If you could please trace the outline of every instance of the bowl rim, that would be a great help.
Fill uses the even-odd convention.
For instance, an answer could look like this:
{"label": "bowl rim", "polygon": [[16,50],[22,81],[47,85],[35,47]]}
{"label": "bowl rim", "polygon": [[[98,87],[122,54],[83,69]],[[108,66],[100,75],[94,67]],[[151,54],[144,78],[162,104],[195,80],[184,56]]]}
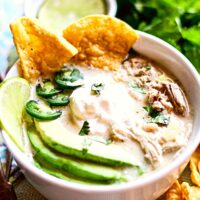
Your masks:
{"label": "bowl rim", "polygon": [[[25,16],[34,17],[38,16],[37,15],[37,11],[38,12],[40,8],[43,4],[45,0],[36,0],[38,1],[32,0],[25,0],[24,2],[24,6],[23,8]],[[117,10],[117,4],[116,0],[104,0],[104,4],[105,3],[107,7],[106,8],[106,12],[105,14],[113,17],[116,16]]]}
{"label": "bowl rim", "polygon": [[[118,192],[125,191],[138,188],[155,182],[160,179],[164,177],[171,172],[177,169],[182,164],[187,161],[190,155],[194,152],[198,145],[200,141],[200,127],[195,136],[195,140],[192,141],[192,145],[187,145],[182,151],[178,157],[166,168],[162,168],[157,171],[153,172],[154,176],[145,176],[137,180],[121,184],[107,185],[100,186],[94,185],[79,184],[74,182],[70,182],[65,180],[62,180],[51,175],[50,175],[38,168],[30,162],[25,162],[28,160],[23,158],[24,153],[20,151],[7,134],[3,130],[3,137],[8,148],[11,152],[16,160],[23,168],[36,177],[59,187],[69,189],[80,192],[88,192],[92,193],[99,192],[97,193],[114,192]],[[194,67],[187,58],[176,49],[169,44],[162,40],[150,34],[139,31],[136,32],[143,38],[151,41],[157,43],[172,52],[183,61],[187,67],[187,71],[189,71],[191,75],[195,78],[200,91],[200,78],[197,72]]]}

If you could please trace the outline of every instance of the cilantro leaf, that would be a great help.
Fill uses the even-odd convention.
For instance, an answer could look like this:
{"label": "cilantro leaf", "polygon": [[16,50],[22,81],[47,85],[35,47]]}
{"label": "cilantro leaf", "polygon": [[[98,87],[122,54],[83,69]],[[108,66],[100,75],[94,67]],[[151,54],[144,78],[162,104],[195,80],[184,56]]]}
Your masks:
{"label": "cilantro leaf", "polygon": [[158,111],[152,107],[152,105],[148,106],[144,106],[143,108],[147,111],[149,116],[151,117],[149,121],[150,123],[154,123],[166,125],[169,124],[170,117],[168,116],[170,115],[164,114],[163,113]]}
{"label": "cilantro leaf", "polygon": [[102,83],[94,83],[91,87],[92,94],[99,95],[100,95],[100,92],[104,89],[105,85]]}
{"label": "cilantro leaf", "polygon": [[129,88],[130,86],[133,90],[142,94],[146,94],[146,91],[142,88],[137,85],[138,84],[133,81],[132,81],[130,82],[129,83]]}
{"label": "cilantro leaf", "polygon": [[80,136],[84,136],[89,134],[90,130],[89,122],[88,121],[84,121],[83,125],[79,133]]}
{"label": "cilantro leaf", "polygon": [[152,105],[148,106],[145,106],[143,107],[147,112],[150,117],[154,118],[158,116],[159,115],[159,111],[158,111],[155,109],[154,109]]}
{"label": "cilantro leaf", "polygon": [[170,124],[169,123],[170,118],[169,115],[161,113],[159,113],[155,118],[151,118],[150,121],[152,123],[156,123],[166,125]]}

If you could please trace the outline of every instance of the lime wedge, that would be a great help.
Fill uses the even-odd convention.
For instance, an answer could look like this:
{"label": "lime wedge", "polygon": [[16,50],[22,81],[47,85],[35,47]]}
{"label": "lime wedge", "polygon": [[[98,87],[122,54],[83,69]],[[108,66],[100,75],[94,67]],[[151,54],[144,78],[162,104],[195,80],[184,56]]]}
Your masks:
{"label": "lime wedge", "polygon": [[0,118],[1,126],[19,148],[23,151],[24,151],[23,133],[23,122],[22,117],[26,103],[29,98],[30,94],[30,86],[28,82],[24,79],[23,78],[15,77],[16,78],[11,78],[1,83],[0,88]]}

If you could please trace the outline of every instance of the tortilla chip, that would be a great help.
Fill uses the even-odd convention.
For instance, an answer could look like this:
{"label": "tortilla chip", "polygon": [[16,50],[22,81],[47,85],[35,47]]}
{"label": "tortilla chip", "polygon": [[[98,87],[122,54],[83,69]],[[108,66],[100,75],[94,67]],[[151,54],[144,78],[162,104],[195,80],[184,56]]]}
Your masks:
{"label": "tortilla chip", "polygon": [[179,181],[176,181],[168,191],[166,194],[166,196],[165,200],[200,200],[200,188],[195,186],[191,186],[186,182],[182,182],[184,183],[180,184]]}
{"label": "tortilla chip", "polygon": [[30,80],[28,81],[33,82],[41,75],[47,75],[59,70],[63,65],[66,62],[73,56],[77,53],[77,49],[67,42],[63,37],[55,35],[47,30],[41,26],[37,20],[25,17],[21,17],[10,24],[11,32],[12,30],[14,42],[20,59],[22,70],[23,75],[25,79]]}
{"label": "tortilla chip", "polygon": [[83,18],[76,22],[68,26],[63,32],[64,37],[72,44],[77,48],[79,52],[73,59],[76,63],[85,66],[92,66],[105,69],[107,68],[117,70],[130,49],[134,43],[138,38],[137,33],[127,24],[120,20],[116,18],[105,15],[92,15]]}
{"label": "tortilla chip", "polygon": [[181,186],[177,180],[167,192],[166,195],[165,200],[183,200],[182,195]]}
{"label": "tortilla chip", "polygon": [[181,185],[183,199],[186,200],[200,200],[200,188],[195,186],[190,186],[187,182],[183,182]]}
{"label": "tortilla chip", "polygon": [[190,160],[191,178],[192,182],[198,186],[200,187],[200,145],[195,152],[193,154]]}

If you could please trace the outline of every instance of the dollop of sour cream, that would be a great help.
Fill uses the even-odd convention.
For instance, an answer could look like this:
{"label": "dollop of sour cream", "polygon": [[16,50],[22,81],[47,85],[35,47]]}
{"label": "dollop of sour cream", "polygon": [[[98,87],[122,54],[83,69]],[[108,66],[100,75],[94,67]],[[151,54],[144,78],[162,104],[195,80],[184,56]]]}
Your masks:
{"label": "dollop of sour cream", "polygon": [[[93,134],[98,133],[102,130],[102,134],[106,132],[108,134],[111,126],[114,124],[128,123],[136,118],[137,114],[136,113],[138,109],[138,103],[140,104],[140,102],[135,102],[135,101],[128,91],[129,91],[129,87],[127,82],[120,82],[115,80],[112,72],[99,73],[96,69],[96,74],[92,75],[88,74],[90,72],[84,72],[85,78],[85,85],[75,90],[70,97],[70,108],[76,120],[88,120]],[[104,88],[100,92],[100,94],[94,94],[91,90],[91,86],[95,83],[104,83]]]}

